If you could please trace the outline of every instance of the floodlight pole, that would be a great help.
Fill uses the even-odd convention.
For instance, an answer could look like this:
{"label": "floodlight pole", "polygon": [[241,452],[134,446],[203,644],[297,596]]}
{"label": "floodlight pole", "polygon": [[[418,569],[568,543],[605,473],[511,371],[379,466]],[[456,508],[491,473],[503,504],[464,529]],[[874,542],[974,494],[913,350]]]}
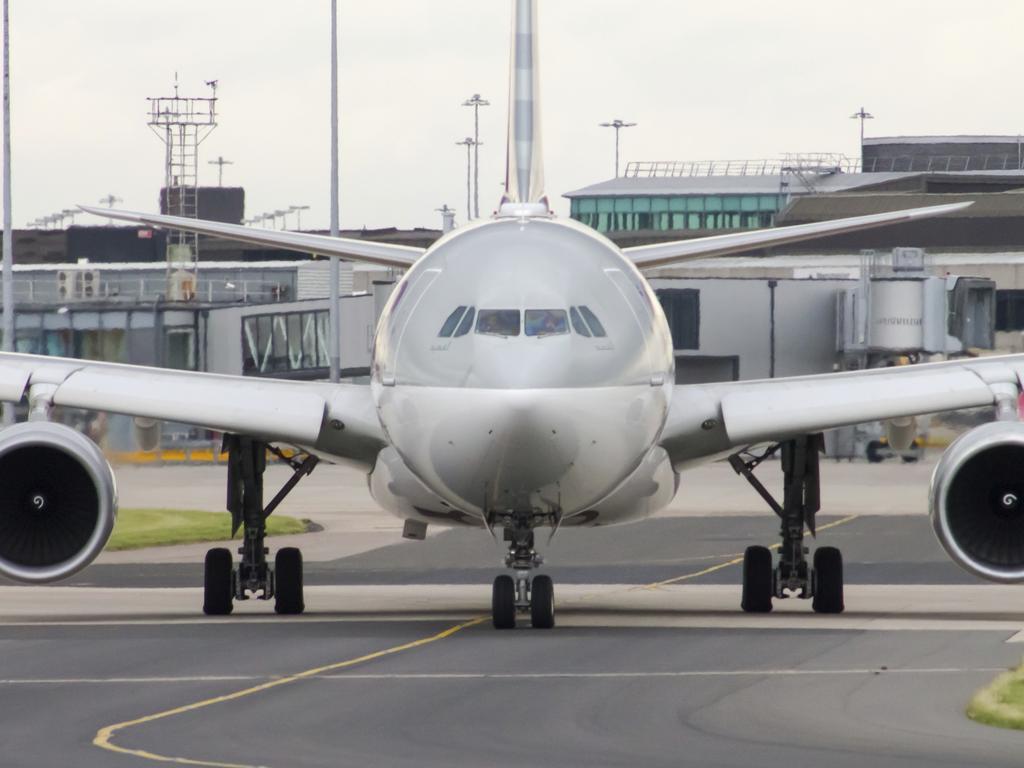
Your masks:
{"label": "floodlight pole", "polygon": [[860,119],[860,140],[861,162],[861,171],[864,172],[864,125],[866,119],[874,119],[874,116],[865,110],[863,106],[859,110],[859,111],[850,116],[850,119]]}
{"label": "floodlight pole", "polygon": [[[14,351],[15,331],[13,278],[13,251],[11,178],[10,79],[9,56],[9,0],[3,0],[3,85],[2,90],[3,112],[3,148],[2,191],[3,197],[2,276],[3,332],[2,349],[5,353]],[[5,403],[3,409],[3,424],[8,425],[14,424],[15,419],[14,403]]]}
{"label": "floodlight pole", "polygon": [[619,178],[619,169],[620,165],[619,161],[620,149],[620,132],[622,128],[634,127],[637,123],[625,122],[620,119],[615,119],[611,122],[600,123],[600,127],[610,127],[615,129],[615,178]]}
{"label": "floodlight pole", "polygon": [[[331,140],[330,200],[330,233],[332,237],[339,237],[339,193],[338,77],[337,0],[331,0],[331,47],[330,80],[331,96],[330,100]],[[340,382],[340,309],[338,284],[340,277],[340,263],[338,257],[331,255],[330,260],[329,283],[329,319],[330,329],[329,370],[331,382]]]}
{"label": "floodlight pole", "polygon": [[472,183],[471,185],[472,173],[472,149],[480,145],[471,137],[467,137],[463,141],[455,142],[456,146],[465,146],[467,151],[467,163],[466,186],[467,200],[466,215],[467,221],[471,219]]}
{"label": "floodlight pole", "polygon": [[472,106],[474,111],[474,199],[473,218],[479,218],[479,148],[480,144],[479,137],[479,108],[483,106],[489,106],[490,102],[480,96],[480,94],[474,94],[471,98],[463,102],[463,106]]}

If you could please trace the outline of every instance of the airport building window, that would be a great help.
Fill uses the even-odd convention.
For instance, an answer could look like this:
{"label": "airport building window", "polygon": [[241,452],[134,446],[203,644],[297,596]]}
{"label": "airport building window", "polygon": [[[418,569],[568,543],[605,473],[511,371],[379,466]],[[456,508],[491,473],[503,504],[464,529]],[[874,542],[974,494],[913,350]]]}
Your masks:
{"label": "airport building window", "polygon": [[252,315],[242,317],[242,350],[243,374],[254,375],[327,368],[329,324],[327,310],[309,312],[299,312]]}
{"label": "airport building window", "polygon": [[699,349],[700,301],[699,289],[660,289],[655,291],[664,311],[670,328],[674,349]]}
{"label": "airport building window", "polygon": [[1024,330],[1024,290],[997,290],[996,295],[996,320],[995,331],[1011,331]]}
{"label": "airport building window", "polygon": [[644,230],[648,229],[657,231],[767,228],[773,225],[775,215],[783,205],[784,199],[778,195],[691,195],[687,196],[662,196],[607,198],[576,198],[571,201],[571,217],[602,232]]}

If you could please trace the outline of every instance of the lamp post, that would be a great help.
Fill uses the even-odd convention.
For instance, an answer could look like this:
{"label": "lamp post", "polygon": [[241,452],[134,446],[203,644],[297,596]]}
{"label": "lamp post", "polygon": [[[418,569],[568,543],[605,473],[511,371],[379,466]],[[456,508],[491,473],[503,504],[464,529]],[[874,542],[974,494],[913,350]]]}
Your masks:
{"label": "lamp post", "polygon": [[[3,113],[3,162],[2,177],[3,194],[2,277],[3,331],[2,348],[5,353],[14,351],[15,331],[13,279],[13,248],[11,182],[10,86],[9,49],[9,0],[3,0],[3,80],[2,91]],[[14,404],[6,403],[3,408],[3,423],[8,426],[15,422]]]}
{"label": "lamp post", "polygon": [[864,124],[866,119],[874,119],[874,116],[866,111],[863,106],[859,110],[859,111],[850,116],[850,119],[860,119],[860,139],[861,161],[861,171],[864,172]]}
{"label": "lamp post", "polygon": [[306,205],[289,205],[289,212],[294,212],[296,215],[296,230],[301,232],[301,212],[304,210],[308,210],[310,206]]}
{"label": "lamp post", "polygon": [[[330,233],[332,237],[339,237],[339,168],[338,91],[337,0],[331,0],[330,105],[331,138],[330,201]],[[337,256],[330,256],[329,321],[330,327],[329,372],[330,382],[340,381],[340,309],[338,284],[340,277],[340,263]]]}
{"label": "lamp post", "polygon": [[[480,146],[479,137],[479,108],[485,106],[489,106],[490,102],[484,99],[478,94],[473,94],[472,97],[463,102],[462,106],[469,107],[473,107],[474,112],[474,199],[473,218],[479,218],[479,152],[478,147]],[[467,208],[467,217],[470,212]]]}
{"label": "lamp post", "polygon": [[218,166],[218,187],[223,187],[223,169],[225,165],[233,164],[233,161],[225,160],[221,155],[215,160],[208,161],[209,164]]}
{"label": "lamp post", "polygon": [[612,121],[599,124],[602,127],[607,127],[614,128],[615,132],[615,177],[619,178],[620,130],[624,128],[635,127],[637,123],[624,121],[616,118]]}
{"label": "lamp post", "polygon": [[470,217],[472,192],[471,182],[472,158],[472,152],[475,147],[479,146],[478,142],[472,137],[466,137],[463,141],[455,142],[456,146],[465,146],[467,151],[467,164],[466,185],[467,203],[466,207],[467,217],[467,221]]}

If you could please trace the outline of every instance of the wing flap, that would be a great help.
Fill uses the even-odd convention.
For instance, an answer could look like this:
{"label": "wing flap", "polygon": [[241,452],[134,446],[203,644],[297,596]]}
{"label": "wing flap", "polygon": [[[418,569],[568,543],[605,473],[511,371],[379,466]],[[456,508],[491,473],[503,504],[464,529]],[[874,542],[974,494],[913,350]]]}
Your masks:
{"label": "wing flap", "polygon": [[297,232],[281,231],[181,217],[126,211],[102,209],[79,205],[80,209],[93,215],[116,219],[154,227],[174,229],[241,242],[324,256],[335,256],[345,259],[404,269],[413,265],[424,254],[424,249],[399,245]]}
{"label": "wing flap", "polygon": [[640,269],[659,267],[692,260],[731,255],[767,247],[781,245],[926,218],[948,214],[969,207],[973,202],[958,203],[925,207],[772,229],[732,233],[701,238],[627,248],[622,251]]}

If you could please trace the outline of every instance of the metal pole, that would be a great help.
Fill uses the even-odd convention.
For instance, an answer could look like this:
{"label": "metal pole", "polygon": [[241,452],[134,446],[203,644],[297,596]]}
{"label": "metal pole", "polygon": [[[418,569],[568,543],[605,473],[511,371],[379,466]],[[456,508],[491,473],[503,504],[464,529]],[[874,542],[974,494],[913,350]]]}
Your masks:
{"label": "metal pole", "polygon": [[472,158],[471,151],[472,148],[469,142],[467,142],[467,215],[470,210],[471,196],[471,162]]}
{"label": "metal pole", "polygon": [[[13,246],[11,184],[10,88],[9,57],[9,0],[3,0],[3,191],[3,235],[2,240],[3,262],[2,271],[3,339],[2,348],[5,353],[14,351],[15,331],[13,279]],[[3,410],[3,424],[8,425],[14,424],[14,403],[5,403]]]}
{"label": "metal pole", "polygon": [[[331,200],[330,223],[330,233],[332,237],[339,237],[339,214],[338,97],[337,67],[338,55],[337,28],[337,0],[331,0],[331,87],[331,167],[330,192]],[[340,381],[340,309],[338,284],[340,277],[340,264],[338,256],[330,256],[329,312],[330,338],[329,360],[330,368],[330,382]]]}
{"label": "metal pole", "polygon": [[474,104],[474,210],[473,219],[479,218],[479,103]]}
{"label": "metal pole", "polygon": [[615,127],[615,178],[619,178],[619,167],[620,169],[619,152],[620,146],[619,141],[621,126],[617,125]]}

